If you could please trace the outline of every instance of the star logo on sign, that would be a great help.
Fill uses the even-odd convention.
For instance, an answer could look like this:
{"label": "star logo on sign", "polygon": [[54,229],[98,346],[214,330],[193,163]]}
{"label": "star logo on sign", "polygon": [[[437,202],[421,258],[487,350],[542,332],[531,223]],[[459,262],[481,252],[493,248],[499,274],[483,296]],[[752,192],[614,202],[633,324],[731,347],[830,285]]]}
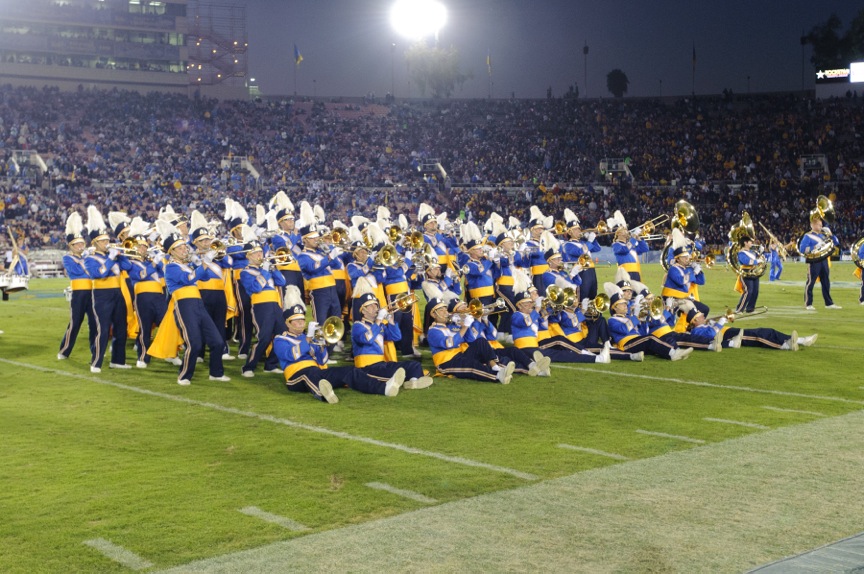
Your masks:
{"label": "star logo on sign", "polygon": [[825,77],[825,73],[821,70],[817,72],[817,79],[822,79]]}

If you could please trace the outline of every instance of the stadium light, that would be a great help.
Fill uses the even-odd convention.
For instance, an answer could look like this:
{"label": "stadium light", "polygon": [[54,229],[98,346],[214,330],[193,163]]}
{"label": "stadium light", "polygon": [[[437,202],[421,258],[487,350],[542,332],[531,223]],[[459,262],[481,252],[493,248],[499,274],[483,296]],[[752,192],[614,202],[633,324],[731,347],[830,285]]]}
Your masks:
{"label": "stadium light", "polygon": [[420,40],[429,36],[435,36],[436,40],[439,30],[445,25],[447,18],[447,11],[444,5],[434,0],[398,0],[391,9],[390,16],[391,24],[396,32],[405,37],[414,40]]}

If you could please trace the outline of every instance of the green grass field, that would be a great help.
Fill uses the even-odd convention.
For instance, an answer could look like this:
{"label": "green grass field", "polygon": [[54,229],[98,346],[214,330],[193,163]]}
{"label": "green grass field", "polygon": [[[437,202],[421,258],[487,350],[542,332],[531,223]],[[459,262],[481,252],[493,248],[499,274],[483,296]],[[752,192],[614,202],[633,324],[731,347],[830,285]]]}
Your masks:
{"label": "green grass field", "polygon": [[[518,377],[508,386],[440,379],[429,389],[403,392],[394,399],[337,389],[341,403],[332,406],[284,389],[278,375],[258,373],[252,381],[239,377],[240,361],[225,363],[231,383],[207,382],[205,364],[188,388],[176,385],[176,368],[156,360],[148,370],[89,372],[85,330],[68,362],[55,358],[68,313],[62,294],[65,280],[32,280],[29,290],[0,305],[0,459],[0,572],[116,572],[165,569],[295,539],[296,544],[345,529],[364,548],[363,529],[373,532],[383,519],[440,506],[438,517],[480,495],[503,494],[511,508],[520,508],[519,494],[610,471],[626,472],[655,457],[671,464],[689,451],[749,443],[731,441],[855,413],[864,407],[864,383],[858,372],[864,314],[850,263],[833,265],[834,297],[843,310],[826,311],[816,288],[816,312],[803,310],[804,265],[788,264],[781,284],[762,283],[760,303],[769,306],[768,314],[740,321],[736,326],[766,326],[803,335],[819,332],[817,346],[796,353],[753,349],[695,352],[687,361],[672,363],[649,357],[642,363],[553,367],[552,379]],[[597,558],[602,545],[586,548],[572,541],[572,561],[537,564],[551,571],[579,570],[581,564],[618,564],[608,571],[681,571],[693,541],[681,541],[682,555],[675,561],[667,548],[619,557]],[[524,570],[514,547],[512,560],[498,554],[495,562],[465,558],[454,563],[444,554],[432,564],[391,563],[392,569],[413,571]],[[732,273],[711,269],[701,297],[718,313],[737,302]],[[758,558],[744,548],[727,549],[743,565],[778,559],[803,542],[761,544]],[[365,571],[366,566],[347,553],[339,560],[316,561],[315,555],[284,569]],[[607,528],[627,519],[633,508],[622,502],[596,519]],[[856,529],[846,524],[811,541],[813,546],[864,530],[864,518]],[[658,290],[663,269],[648,265],[645,283]],[[95,548],[100,539],[114,545],[114,561]],[[589,490],[572,491],[559,501],[562,509]],[[264,520],[249,507],[286,519],[281,525]],[[611,280],[614,269],[600,268],[600,281]],[[544,553],[552,558],[565,550],[560,544]],[[724,481],[722,465],[711,473],[714,480]]]}

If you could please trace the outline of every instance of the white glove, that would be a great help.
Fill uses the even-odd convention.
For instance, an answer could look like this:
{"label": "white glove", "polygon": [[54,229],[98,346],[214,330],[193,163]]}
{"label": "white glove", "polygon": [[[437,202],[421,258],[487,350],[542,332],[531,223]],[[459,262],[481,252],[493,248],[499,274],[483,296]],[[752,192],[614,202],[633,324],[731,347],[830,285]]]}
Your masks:
{"label": "white glove", "polygon": [[637,237],[641,235],[642,231],[641,227],[636,227],[638,228],[633,229],[631,233],[632,236]]}
{"label": "white glove", "polygon": [[412,250],[406,250],[404,256],[404,258],[406,261],[411,260],[413,259],[414,253]]}
{"label": "white glove", "polygon": [[589,302],[590,302],[588,298],[584,298],[586,299],[583,299],[581,304],[581,308],[583,312],[587,312],[589,306]]}
{"label": "white glove", "polygon": [[474,317],[470,315],[466,315],[462,323],[462,326],[466,327],[470,327],[474,322],[475,321]]}
{"label": "white glove", "polygon": [[576,277],[583,269],[582,265],[577,264],[573,266],[569,275],[571,279]]}
{"label": "white glove", "polygon": [[157,243],[160,238],[158,231],[153,231],[148,237],[149,241],[152,243]]}
{"label": "white glove", "polygon": [[640,294],[634,298],[634,307],[639,308],[644,300],[644,296]]}
{"label": "white glove", "polygon": [[330,255],[328,256],[332,259],[334,259],[338,257],[343,253],[343,249],[339,247],[335,247],[330,250]]}
{"label": "white glove", "polygon": [[665,302],[666,303],[666,307],[670,309],[675,309],[677,304],[676,299],[672,297],[668,297]]}
{"label": "white glove", "polygon": [[537,323],[535,321],[531,326],[531,330],[536,334],[538,333],[539,329],[539,327]]}
{"label": "white glove", "polygon": [[451,279],[456,277],[455,273],[451,267],[447,266],[446,268],[445,275],[446,277],[451,278]]}
{"label": "white glove", "polygon": [[493,248],[489,250],[488,255],[487,255],[490,260],[499,259],[500,259],[500,253],[498,249],[497,248]]}
{"label": "white glove", "polygon": [[701,274],[702,270],[701,264],[697,263],[692,266],[695,275]]}
{"label": "white glove", "polygon": [[830,237],[832,234],[832,232],[830,228],[828,227],[823,227],[822,232],[826,237]]}
{"label": "white glove", "polygon": [[386,308],[384,309],[380,309],[377,315],[377,319],[378,321],[382,321],[386,319],[389,313],[387,309]]}
{"label": "white glove", "polygon": [[722,326],[726,324],[727,320],[725,316],[723,317],[722,317],[716,321],[716,324],[722,327]]}
{"label": "white glove", "polygon": [[213,261],[216,255],[216,251],[212,250],[207,250],[201,257],[201,259],[207,263],[209,263]]}
{"label": "white glove", "polygon": [[110,259],[114,259],[118,256],[119,252],[119,250],[115,248],[110,248],[108,252],[108,256]]}
{"label": "white glove", "polygon": [[542,298],[538,297],[535,301],[534,305],[535,309],[539,312],[541,310],[543,303]]}
{"label": "white glove", "polygon": [[307,336],[308,338],[312,338],[315,336],[317,328],[319,327],[319,323],[315,322],[316,321],[311,321],[308,325],[307,332]]}
{"label": "white glove", "polygon": [[455,315],[452,315],[451,319],[454,324],[461,327],[463,319],[461,318],[464,316],[457,314],[453,314]]}
{"label": "white glove", "polygon": [[272,265],[270,261],[264,261],[261,265],[261,269],[265,271],[270,271]]}
{"label": "white glove", "polygon": [[585,235],[585,237],[586,241],[590,243],[594,241],[596,238],[596,233],[594,232],[590,232]]}

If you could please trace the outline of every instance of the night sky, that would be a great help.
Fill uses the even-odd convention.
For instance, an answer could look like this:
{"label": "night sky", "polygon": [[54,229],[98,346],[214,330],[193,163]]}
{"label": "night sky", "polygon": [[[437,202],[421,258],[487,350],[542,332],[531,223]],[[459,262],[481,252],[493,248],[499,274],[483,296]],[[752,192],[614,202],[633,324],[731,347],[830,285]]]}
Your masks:
{"label": "night sky", "polygon": [[[560,96],[575,82],[583,96],[586,92],[583,46],[587,40],[587,96],[611,97],[606,87],[606,73],[617,67],[631,80],[627,96],[666,96],[691,94],[693,50],[696,54],[695,93],[716,94],[727,88],[740,93],[751,93],[802,89],[802,61],[801,34],[836,12],[846,29],[862,5],[848,0],[725,1],[683,0],[628,1],[542,0],[442,0],[449,12],[448,24],[440,32],[439,43],[459,50],[462,70],[474,74],[453,97],[484,98],[490,94],[486,58],[491,51],[493,74],[492,97],[543,98],[551,85],[553,96]],[[249,72],[265,95],[292,94],[295,90],[293,47],[296,43],[304,59],[296,71],[296,89],[299,94],[359,96],[372,92],[381,97],[395,87],[396,97],[420,97],[418,89],[409,82],[403,53],[409,43],[393,31],[388,20],[392,0],[246,0],[247,30],[249,41]],[[807,45],[803,86],[812,90],[814,74]]]}

